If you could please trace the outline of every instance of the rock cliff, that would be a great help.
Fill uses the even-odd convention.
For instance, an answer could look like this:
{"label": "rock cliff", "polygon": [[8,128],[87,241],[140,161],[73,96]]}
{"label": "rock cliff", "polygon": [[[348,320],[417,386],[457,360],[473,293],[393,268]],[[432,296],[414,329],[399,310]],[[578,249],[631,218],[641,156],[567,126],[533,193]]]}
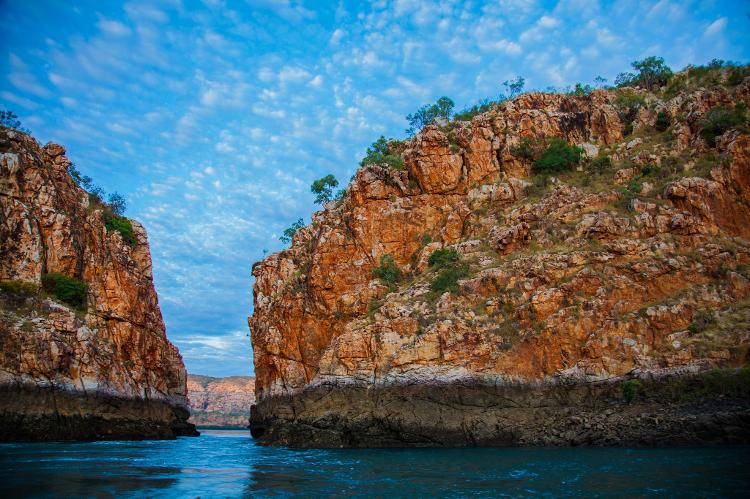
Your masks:
{"label": "rock cliff", "polygon": [[[186,372],[179,352],[167,339],[152,279],[151,261],[146,231],[136,221],[117,218],[130,229],[124,232],[107,227],[102,206],[91,203],[87,192],[76,185],[69,174],[70,163],[62,146],[50,143],[42,148],[32,137],[7,128],[0,128],[0,401],[0,440],[105,439],[169,438],[196,433],[193,425],[187,423]],[[60,280],[53,289],[40,287],[44,279],[57,276]],[[79,303],[70,298],[80,291]]]}
{"label": "rock cliff", "polygon": [[189,374],[187,383],[189,404],[191,415],[190,422],[200,426],[236,427],[247,428],[250,406],[255,402],[255,378],[247,376],[235,376],[219,378]]}
{"label": "rock cliff", "polygon": [[[552,444],[644,444],[713,441],[747,441],[750,413],[746,364],[750,339],[750,142],[745,121],[723,129],[713,138],[706,133],[709,117],[750,105],[750,79],[682,90],[673,95],[640,89],[596,90],[587,95],[527,93],[467,120],[429,126],[397,148],[406,166],[401,170],[378,165],[360,167],[341,200],[312,215],[312,224],[296,232],[291,247],[254,265],[254,311],[250,318],[258,400],[251,413],[251,430],[262,443],[309,446]],[[531,168],[539,152],[554,136],[581,147],[588,158],[569,171],[541,174]],[[373,275],[374,268],[386,264],[391,257],[401,278],[388,282]],[[437,249],[451,258],[448,267],[429,260]]]}

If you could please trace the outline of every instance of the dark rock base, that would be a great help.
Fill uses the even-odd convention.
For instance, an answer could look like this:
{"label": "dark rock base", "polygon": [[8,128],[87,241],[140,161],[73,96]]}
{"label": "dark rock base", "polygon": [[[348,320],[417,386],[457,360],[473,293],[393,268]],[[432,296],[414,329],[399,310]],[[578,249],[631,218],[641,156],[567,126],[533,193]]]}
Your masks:
{"label": "dark rock base", "polygon": [[261,444],[297,447],[451,447],[474,446],[661,446],[707,444],[750,444],[750,370],[744,368],[689,376],[644,380],[626,386],[624,381],[571,384],[524,384],[493,386],[478,384],[443,384],[376,387],[326,386],[309,389],[295,396],[265,398],[251,409],[250,427],[253,435]]}
{"label": "dark rock base", "polygon": [[198,436],[195,426],[187,422],[189,415],[187,409],[170,405],[162,401],[127,399],[108,396],[85,396],[68,392],[43,389],[20,389],[7,387],[0,389],[0,441],[117,440],[172,439],[178,436]]}

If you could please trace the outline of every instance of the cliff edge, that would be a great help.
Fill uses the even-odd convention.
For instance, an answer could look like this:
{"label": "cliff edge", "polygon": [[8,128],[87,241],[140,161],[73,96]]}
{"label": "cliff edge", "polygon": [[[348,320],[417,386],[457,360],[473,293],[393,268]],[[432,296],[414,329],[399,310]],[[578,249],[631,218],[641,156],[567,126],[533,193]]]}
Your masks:
{"label": "cliff edge", "polygon": [[138,222],[113,215],[74,182],[67,170],[71,165],[62,146],[50,143],[42,148],[31,136],[4,127],[0,129],[0,353],[0,440],[67,440],[168,438],[197,434],[193,425],[187,423],[186,373],[179,351],[168,341],[152,279],[151,259],[146,232]]}
{"label": "cliff edge", "polygon": [[[641,88],[595,90],[586,95],[526,93],[471,118],[430,125],[406,142],[390,144],[406,168],[372,164],[360,167],[341,200],[329,204],[293,236],[292,246],[254,265],[254,311],[250,318],[258,400],[251,412],[251,430],[260,443],[298,446],[631,445],[748,441],[750,425],[750,372],[747,368],[750,329],[750,146],[745,110],[750,101],[750,78],[729,83],[725,74],[711,84],[649,91]],[[554,151],[573,147],[583,157],[555,170]],[[713,126],[729,115],[741,116],[728,126]]]}

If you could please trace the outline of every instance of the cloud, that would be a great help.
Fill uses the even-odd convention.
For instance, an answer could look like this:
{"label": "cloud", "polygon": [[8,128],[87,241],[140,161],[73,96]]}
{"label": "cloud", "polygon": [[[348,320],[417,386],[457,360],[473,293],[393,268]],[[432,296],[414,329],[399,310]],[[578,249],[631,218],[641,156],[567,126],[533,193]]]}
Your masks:
{"label": "cloud", "polygon": [[328,42],[332,45],[338,45],[338,44],[345,35],[346,33],[343,29],[339,28],[337,28],[332,34]]}
{"label": "cloud", "polygon": [[131,34],[131,29],[124,24],[118,21],[108,20],[102,18],[98,21],[97,26],[99,27],[100,31],[108,35],[116,37],[122,37],[127,36]]}
{"label": "cloud", "polygon": [[721,17],[710,24],[706,29],[704,33],[707,36],[713,36],[723,31],[727,23],[727,17]]}

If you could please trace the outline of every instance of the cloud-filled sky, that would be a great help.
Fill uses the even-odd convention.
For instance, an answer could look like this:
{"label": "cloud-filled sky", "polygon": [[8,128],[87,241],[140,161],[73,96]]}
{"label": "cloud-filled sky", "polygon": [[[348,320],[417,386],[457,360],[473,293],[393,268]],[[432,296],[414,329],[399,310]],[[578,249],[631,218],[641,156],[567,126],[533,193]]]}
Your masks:
{"label": "cloud-filled sky", "polygon": [[329,172],[346,184],[368,145],[381,135],[404,137],[405,115],[443,95],[451,96],[459,109],[502,92],[501,82],[522,74],[528,90],[591,82],[598,74],[611,80],[633,60],[660,54],[674,69],[719,58],[747,63],[750,50],[750,4],[745,1],[569,1],[499,0],[483,2],[398,0],[392,1],[209,0],[115,1],[0,0],[0,108],[13,110],[42,143],[50,140],[66,145],[70,159],[107,192],[117,191],[127,196],[128,216],[140,220],[149,231],[157,288],[169,338],[180,348],[189,372],[216,375],[252,374],[252,356],[246,320],[252,309],[251,263],[283,247],[278,235],[300,216],[308,222],[315,207],[309,184]]}

